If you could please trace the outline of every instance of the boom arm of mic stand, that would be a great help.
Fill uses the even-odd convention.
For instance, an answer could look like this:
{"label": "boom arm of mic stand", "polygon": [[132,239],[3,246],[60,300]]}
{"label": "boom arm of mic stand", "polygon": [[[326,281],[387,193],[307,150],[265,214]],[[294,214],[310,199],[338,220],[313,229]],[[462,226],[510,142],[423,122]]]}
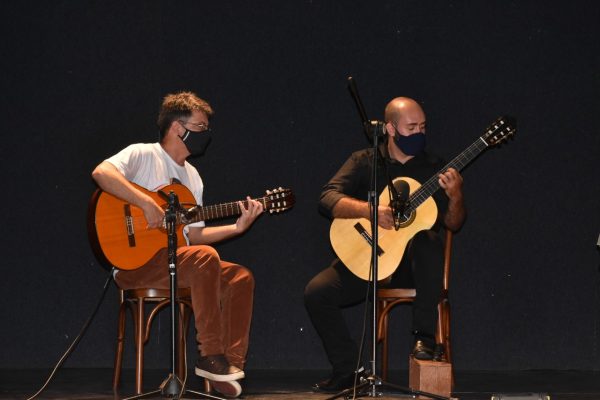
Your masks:
{"label": "boom arm of mic stand", "polygon": [[348,79],[348,87],[351,93],[356,105],[363,124],[366,129],[366,126],[369,121],[366,111],[359,95],[356,83],[353,77],[349,76]]}

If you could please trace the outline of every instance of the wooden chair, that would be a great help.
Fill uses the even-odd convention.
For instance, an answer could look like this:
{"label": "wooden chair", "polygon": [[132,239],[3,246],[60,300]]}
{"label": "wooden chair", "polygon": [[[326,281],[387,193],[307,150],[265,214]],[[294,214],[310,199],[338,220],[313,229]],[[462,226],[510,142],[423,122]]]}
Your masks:
{"label": "wooden chair", "polygon": [[[153,289],[143,288],[139,289],[119,290],[120,297],[118,323],[118,331],[113,380],[113,389],[115,390],[119,387],[121,373],[125,332],[126,313],[127,309],[131,311],[134,323],[134,339],[136,351],[136,361],[135,388],[136,394],[141,394],[143,382],[144,347],[149,338],[151,325],[154,318],[159,312],[170,304],[170,296],[169,289]],[[177,370],[178,375],[182,378],[185,373],[185,336],[188,330],[191,313],[191,293],[190,288],[178,288],[177,293],[177,301],[179,308],[177,350],[178,361]]]}
{"label": "wooden chair", "polygon": [[[416,295],[416,289],[393,289],[383,288],[377,290],[377,306],[378,310],[377,321],[377,340],[382,343],[382,379],[387,381],[388,367],[388,325],[389,313],[397,304],[409,304],[413,302]],[[446,230],[444,254],[444,263],[443,286],[442,292],[438,306],[438,318],[436,334],[436,343],[443,345],[444,349],[443,361],[451,362],[450,323],[450,306],[448,294],[451,252],[453,235],[450,230]]]}

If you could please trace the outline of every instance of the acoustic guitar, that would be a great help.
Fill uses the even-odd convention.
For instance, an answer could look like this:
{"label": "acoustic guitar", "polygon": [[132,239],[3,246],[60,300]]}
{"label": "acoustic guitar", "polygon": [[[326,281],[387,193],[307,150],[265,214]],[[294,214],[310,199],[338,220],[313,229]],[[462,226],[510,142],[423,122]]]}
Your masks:
{"label": "acoustic guitar", "polygon": [[[384,229],[378,226],[378,280],[384,279],[391,275],[397,268],[402,258],[407,244],[417,232],[431,228],[436,221],[438,212],[436,204],[431,196],[439,189],[438,176],[452,167],[460,171],[486,149],[496,145],[513,135],[516,131],[514,120],[508,117],[498,117],[478,139],[437,173],[422,185],[414,179],[407,177],[398,177],[393,182],[404,180],[410,188],[410,195],[401,217],[398,229]],[[333,248],[337,255],[350,271],[363,280],[371,280],[371,269],[372,247],[371,222],[367,219],[335,218],[330,228],[330,240]],[[382,192],[379,198],[380,204],[389,204],[391,200],[387,186]]]}
{"label": "acoustic guitar", "polygon": [[[113,195],[98,189],[91,198],[88,210],[88,231],[91,243],[97,257],[107,266],[113,266],[125,270],[137,269],[151,259],[160,248],[167,247],[167,238],[166,225],[157,229],[147,229],[147,222],[141,209],[120,199]],[[183,226],[195,222],[212,220],[241,215],[241,210],[238,201],[208,206],[196,205],[195,198],[188,188],[180,184],[168,185],[155,193],[133,184],[138,189],[153,198],[165,211],[168,206],[168,193],[172,191],[177,194],[181,207],[176,217],[178,246],[184,245]],[[273,190],[267,190],[265,196],[254,199],[262,204],[264,211],[273,214],[289,209],[294,205],[295,199],[291,189],[278,188]],[[247,208],[247,200],[241,200],[243,206]]]}

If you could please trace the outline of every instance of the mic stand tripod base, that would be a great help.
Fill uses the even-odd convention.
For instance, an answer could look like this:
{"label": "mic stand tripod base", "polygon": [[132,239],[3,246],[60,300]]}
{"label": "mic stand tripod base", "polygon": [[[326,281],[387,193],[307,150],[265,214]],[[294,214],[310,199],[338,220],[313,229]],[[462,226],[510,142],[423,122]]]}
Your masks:
{"label": "mic stand tripod base", "polygon": [[163,398],[176,399],[181,399],[183,395],[192,394],[199,396],[199,398],[205,398],[217,400],[226,400],[224,398],[212,395],[208,393],[185,389],[181,381],[177,376],[170,373],[166,379],[161,384],[158,390],[156,390],[138,395],[121,399],[124,400],[133,400],[153,396],[159,393]]}
{"label": "mic stand tripod base", "polygon": [[180,394],[182,393],[183,385],[181,381],[177,376],[170,373],[166,379],[162,383],[159,387],[162,396],[166,398],[179,398]]}
{"label": "mic stand tripod base", "polygon": [[384,394],[378,390],[377,387],[386,387],[397,390],[403,393],[410,395],[414,398],[418,396],[439,400],[458,400],[451,397],[447,397],[417,390],[383,381],[381,378],[375,375],[371,375],[365,378],[362,378],[363,382],[359,384],[355,387],[351,387],[340,392],[331,397],[326,398],[325,400],[332,400],[343,397],[345,399],[364,397],[380,397]]}

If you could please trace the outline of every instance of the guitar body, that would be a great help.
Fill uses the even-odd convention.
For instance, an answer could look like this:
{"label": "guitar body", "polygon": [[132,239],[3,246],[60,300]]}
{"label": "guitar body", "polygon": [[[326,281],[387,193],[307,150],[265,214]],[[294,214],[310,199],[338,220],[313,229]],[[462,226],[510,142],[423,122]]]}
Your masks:
{"label": "guitar body", "polygon": [[[125,270],[137,269],[148,262],[160,249],[168,247],[168,236],[165,228],[147,230],[147,222],[141,209],[126,202],[115,196],[98,189],[91,198],[88,209],[88,233],[93,250],[103,265],[109,269],[114,267]],[[182,246],[186,244],[183,234],[183,225],[201,221],[207,221],[241,215],[241,206],[246,208],[248,201],[244,200],[207,206],[199,206],[190,190],[182,184],[168,185],[156,192],[152,192],[132,183],[136,188],[149,196],[165,211],[168,207],[168,194],[172,191],[177,194],[181,210],[177,211],[176,222],[177,245]],[[262,205],[264,212],[273,215],[289,209],[295,204],[294,193],[289,189],[279,187],[271,190],[267,190],[265,195],[254,199]]]}
{"label": "guitar body", "polygon": [[[378,280],[384,279],[391,275],[397,268],[402,258],[407,244],[417,232],[431,228],[436,221],[438,212],[436,204],[433,198],[429,197],[416,209],[408,220],[398,230],[378,228],[379,249],[378,268]],[[357,219],[335,218],[330,229],[330,240],[333,248],[340,259],[352,273],[364,280],[370,280],[370,269],[372,248],[369,240],[365,239],[365,234],[371,237],[371,224],[369,220],[362,218]],[[416,180],[407,177],[395,178],[394,182],[402,180],[409,184],[411,194],[422,186]],[[380,205],[387,205],[391,202],[387,186],[381,194],[379,198]],[[360,233],[364,228],[364,234]]]}
{"label": "guitar body", "polygon": [[[123,270],[129,270],[138,268],[150,260],[159,249],[167,247],[167,234],[165,229],[147,229],[147,223],[142,210],[104,191],[97,190],[90,202],[88,223],[88,228],[92,245],[96,253],[97,257],[109,264]],[[196,204],[196,200],[187,187],[179,184],[172,184],[161,189],[160,193],[167,194],[171,191],[175,192],[178,196],[180,204]],[[137,188],[154,199],[159,206],[166,210],[168,206],[167,201],[157,192],[152,192],[134,184]],[[177,225],[177,241],[179,247],[186,243],[182,232],[182,225]]]}

